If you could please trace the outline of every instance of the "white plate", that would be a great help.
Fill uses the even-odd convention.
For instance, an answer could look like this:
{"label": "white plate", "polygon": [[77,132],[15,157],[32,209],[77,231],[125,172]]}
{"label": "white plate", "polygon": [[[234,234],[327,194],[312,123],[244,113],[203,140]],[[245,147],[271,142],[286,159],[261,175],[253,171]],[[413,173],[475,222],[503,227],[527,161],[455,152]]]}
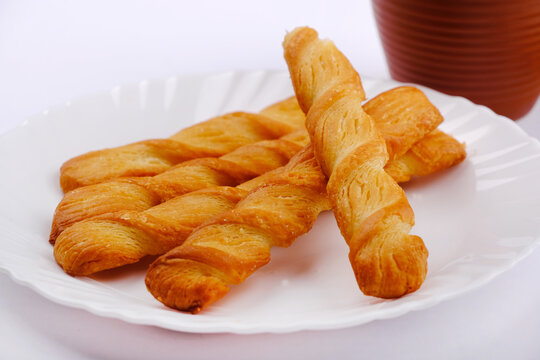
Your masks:
{"label": "white plate", "polygon": [[[48,237],[53,212],[62,195],[58,182],[58,169],[64,160],[87,151],[154,137],[165,137],[190,124],[233,110],[256,111],[293,93],[287,73],[262,71],[184,76],[118,87],[107,93],[83,98],[47,111],[0,138],[0,268],[7,270],[15,280],[30,287],[51,300],[105,316],[182,331],[252,333],[341,328],[399,315],[428,307],[482,285],[509,268],[533,250],[540,242],[540,193],[537,180],[540,176],[540,144],[528,136],[511,121],[462,98],[447,96],[428,89],[423,89],[446,118],[441,128],[467,143],[468,158],[464,163],[443,173],[406,184],[405,189],[416,214],[416,225],[412,232],[423,237],[430,252],[428,277],[419,291],[397,300],[384,300],[363,296],[357,287],[347,257],[347,246],[339,234],[331,213],[322,214],[310,233],[300,238],[289,249],[273,249],[271,262],[241,285],[235,286],[226,297],[198,315],[189,315],[166,308],[146,291],[143,280],[148,261],[90,278],[74,278],[65,274],[55,263]],[[369,97],[400,84],[393,81],[364,79],[364,86]]]}

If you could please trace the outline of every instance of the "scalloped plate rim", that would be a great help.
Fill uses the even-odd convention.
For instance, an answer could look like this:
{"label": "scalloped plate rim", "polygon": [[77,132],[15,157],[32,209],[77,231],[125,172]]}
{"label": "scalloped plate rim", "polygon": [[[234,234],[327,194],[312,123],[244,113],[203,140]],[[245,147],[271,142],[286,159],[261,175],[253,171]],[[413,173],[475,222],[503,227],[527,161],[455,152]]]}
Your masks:
{"label": "scalloped plate rim", "polygon": [[[466,286],[452,292],[444,293],[436,297],[422,298],[412,301],[399,303],[391,308],[367,313],[362,313],[345,321],[341,320],[335,322],[308,320],[302,323],[290,324],[275,324],[263,323],[259,324],[223,323],[211,325],[205,324],[184,323],[177,321],[166,321],[161,318],[150,318],[146,316],[135,318],[107,309],[93,303],[86,303],[80,299],[67,299],[46,289],[32,281],[33,277],[24,274],[32,274],[18,271],[0,262],[0,270],[8,274],[11,279],[18,283],[31,289],[49,300],[62,305],[84,310],[96,315],[106,317],[118,319],[134,324],[157,326],[171,330],[198,333],[225,333],[250,334],[267,332],[272,333],[285,333],[304,330],[326,330],[346,328],[363,324],[380,319],[388,319],[400,316],[410,311],[418,311],[457,297],[467,293],[490,282],[499,275],[507,271],[529,255],[540,245],[540,236],[537,235],[531,243],[523,247],[517,256],[507,260],[504,265],[490,271],[476,278]],[[148,79],[133,83],[128,83],[114,86],[107,92],[97,92],[75,98],[62,104],[56,105],[31,116],[20,124],[0,135],[0,146],[5,137],[10,136],[18,131],[23,131],[35,122],[40,120],[39,115],[51,110],[69,105],[72,101],[76,101],[110,92],[116,88],[130,86],[137,86],[145,82],[164,81],[171,79],[180,79],[187,76],[203,78],[228,74],[241,74],[266,73],[284,75],[282,70],[270,70],[236,71],[232,70],[223,72],[199,73],[182,74],[165,78]],[[540,150],[540,142],[526,133],[511,120],[495,113],[490,109],[484,106],[475,104],[463,97],[446,95],[435,90],[416,84],[399,82],[389,79],[378,79],[365,76],[364,80],[389,83],[393,86],[406,85],[412,85],[473,107],[483,112],[487,112],[490,116],[511,125],[512,129]]]}

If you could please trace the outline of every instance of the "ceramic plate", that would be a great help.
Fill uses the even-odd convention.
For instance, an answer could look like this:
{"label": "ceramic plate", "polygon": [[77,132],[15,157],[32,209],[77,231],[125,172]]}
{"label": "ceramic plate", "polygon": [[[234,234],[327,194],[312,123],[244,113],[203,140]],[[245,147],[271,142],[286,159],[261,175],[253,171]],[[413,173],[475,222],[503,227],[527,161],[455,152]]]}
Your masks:
{"label": "ceramic plate", "polygon": [[[109,92],[86,97],[46,111],[0,138],[0,266],[17,281],[30,287],[51,300],[104,316],[181,331],[251,333],[343,328],[426,308],[484,284],[513,265],[533,250],[539,244],[540,224],[540,143],[528,136],[511,121],[462,98],[448,96],[422,88],[446,119],[441,128],[466,143],[468,158],[460,165],[437,175],[415,180],[404,187],[417,216],[413,232],[423,238],[430,252],[428,276],[419,291],[396,300],[384,300],[365,296],[359,291],[347,258],[348,249],[337,228],[332,213],[322,213],[311,232],[300,238],[288,249],[273,249],[271,262],[242,284],[234,287],[228,295],[199,315],[189,315],[166,308],[146,291],[143,279],[150,260],[88,278],[74,278],[65,274],[55,263],[48,237],[53,212],[62,195],[58,182],[59,167],[68,158],[91,150],[115,146],[143,139],[165,137],[186,126],[226,112],[238,110],[255,111],[293,94],[287,72],[262,71],[183,76],[118,87]],[[363,79],[367,95],[371,97],[400,84],[387,80]]]}

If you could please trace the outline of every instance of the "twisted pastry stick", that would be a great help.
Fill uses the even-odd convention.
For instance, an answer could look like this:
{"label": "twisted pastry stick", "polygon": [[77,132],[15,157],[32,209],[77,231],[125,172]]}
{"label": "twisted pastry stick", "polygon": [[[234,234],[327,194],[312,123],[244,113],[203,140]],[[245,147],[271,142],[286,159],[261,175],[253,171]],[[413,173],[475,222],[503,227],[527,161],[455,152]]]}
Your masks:
{"label": "twisted pastry stick", "polygon": [[332,42],[319,40],[317,32],[309,28],[297,28],[286,36],[283,44],[286,59],[299,103],[303,110],[308,112],[306,123],[316,157],[323,171],[329,178],[327,190],[339,227],[350,248],[349,258],[360,288],[364,294],[385,298],[399,297],[420,288],[426,274],[428,252],[421,238],[408,234],[414,223],[414,214],[403,191],[383,169],[389,158],[384,140],[375,127],[372,119],[358,104],[365,98],[360,78],[344,55],[338,50]]}
{"label": "twisted pastry stick", "polygon": [[[67,193],[57,207],[53,220],[49,242],[53,243],[62,231],[76,222],[103,214],[123,210],[131,210],[142,211],[174,197],[192,191],[212,186],[234,186],[274,168],[284,165],[292,155],[308,142],[307,132],[299,130],[276,140],[270,140],[242,146],[218,159],[212,158],[197,159],[185,162],[153,177],[145,177],[121,179],[78,188]],[[371,115],[384,136],[388,147],[392,148],[396,158],[404,154],[394,151],[398,149],[407,149],[418,136],[414,135],[409,137],[400,136],[404,128],[411,132],[416,129],[401,124],[415,124],[415,128],[424,127],[430,130],[442,121],[442,116],[421,91],[413,87],[398,87],[378,95],[364,105],[364,109]],[[289,99],[264,110],[266,116],[280,119],[287,123],[286,117],[297,118],[302,111],[297,102]]]}
{"label": "twisted pastry stick", "polygon": [[304,116],[298,111],[294,117],[290,109],[296,107],[294,98],[290,98],[263,110],[258,114],[253,114],[242,112],[236,112],[217,117],[184,129],[167,139],[157,139],[138,142],[119,147],[89,152],[71,159],[64,163],[61,168],[60,183],[64,192],[83,186],[98,183],[119,177],[134,176],[149,176],[158,174],[179,163],[196,158],[221,156],[243,145],[263,140],[274,139],[291,132],[304,124]]}
{"label": "twisted pastry stick", "polygon": [[59,265],[70,275],[89,275],[99,271],[137,262],[144,256],[162,254],[183,242],[193,229],[209,218],[221,212],[232,208],[240,199],[246,195],[247,191],[240,188],[228,187],[223,186],[195,191],[173,199],[142,212],[130,210],[104,214],[95,218],[78,222],[61,233],[54,245],[54,256]]}
{"label": "twisted pastry stick", "polygon": [[265,140],[242,146],[231,152],[218,158],[201,158],[184,162],[152,177],[145,177],[123,178],[78,188],[67,193],[57,207],[53,220],[49,242],[54,243],[59,234],[68,227],[79,221],[112,212],[124,210],[133,210],[142,211],[168,200],[192,191],[215,186],[235,186],[271,170],[286,164],[294,154],[310,141],[304,128],[274,140]]}
{"label": "twisted pastry stick", "polygon": [[147,288],[158,300],[171,307],[195,313],[224,296],[229,290],[229,284],[239,284],[255,271],[270,261],[270,250],[272,246],[288,246],[299,236],[309,231],[320,212],[330,208],[326,193],[326,179],[320,170],[309,146],[293,157],[288,165],[275,171],[272,178],[266,183],[250,193],[233,208],[218,215],[194,231],[184,243],[158,258],[150,267],[145,280]]}

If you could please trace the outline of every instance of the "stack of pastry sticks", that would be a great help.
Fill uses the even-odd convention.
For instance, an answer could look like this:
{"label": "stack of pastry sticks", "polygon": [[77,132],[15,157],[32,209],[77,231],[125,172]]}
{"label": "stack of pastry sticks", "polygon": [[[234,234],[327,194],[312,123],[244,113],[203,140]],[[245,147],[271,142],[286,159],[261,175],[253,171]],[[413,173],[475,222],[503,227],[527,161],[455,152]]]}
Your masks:
{"label": "stack of pastry sticks", "polygon": [[312,28],[297,28],[286,36],[283,46],[296,96],[273,105],[256,114],[234,113],[218,117],[183,130],[168,139],[146,141],[90,153],[68,160],[61,169],[61,184],[66,194],[55,211],[50,238],[57,263],[70,275],[86,275],[136,262],[146,255],[160,255],[149,268],[146,278],[147,288],[154,297],[166,305],[184,311],[196,313],[229,292],[229,285],[241,283],[256,270],[270,261],[270,249],[274,246],[287,247],[299,236],[308,232],[321,211],[333,210],[342,234],[350,248],[350,261],[360,289],[364,294],[386,298],[400,297],[419,288],[426,275],[428,253],[421,238],[408,234],[414,222],[414,214],[398,182],[440,171],[461,162],[465,156],[464,145],[436,128],[444,119],[421,91],[413,87],[399,87],[380,94],[366,102],[360,78],[345,56],[329,41],[322,41]]}

